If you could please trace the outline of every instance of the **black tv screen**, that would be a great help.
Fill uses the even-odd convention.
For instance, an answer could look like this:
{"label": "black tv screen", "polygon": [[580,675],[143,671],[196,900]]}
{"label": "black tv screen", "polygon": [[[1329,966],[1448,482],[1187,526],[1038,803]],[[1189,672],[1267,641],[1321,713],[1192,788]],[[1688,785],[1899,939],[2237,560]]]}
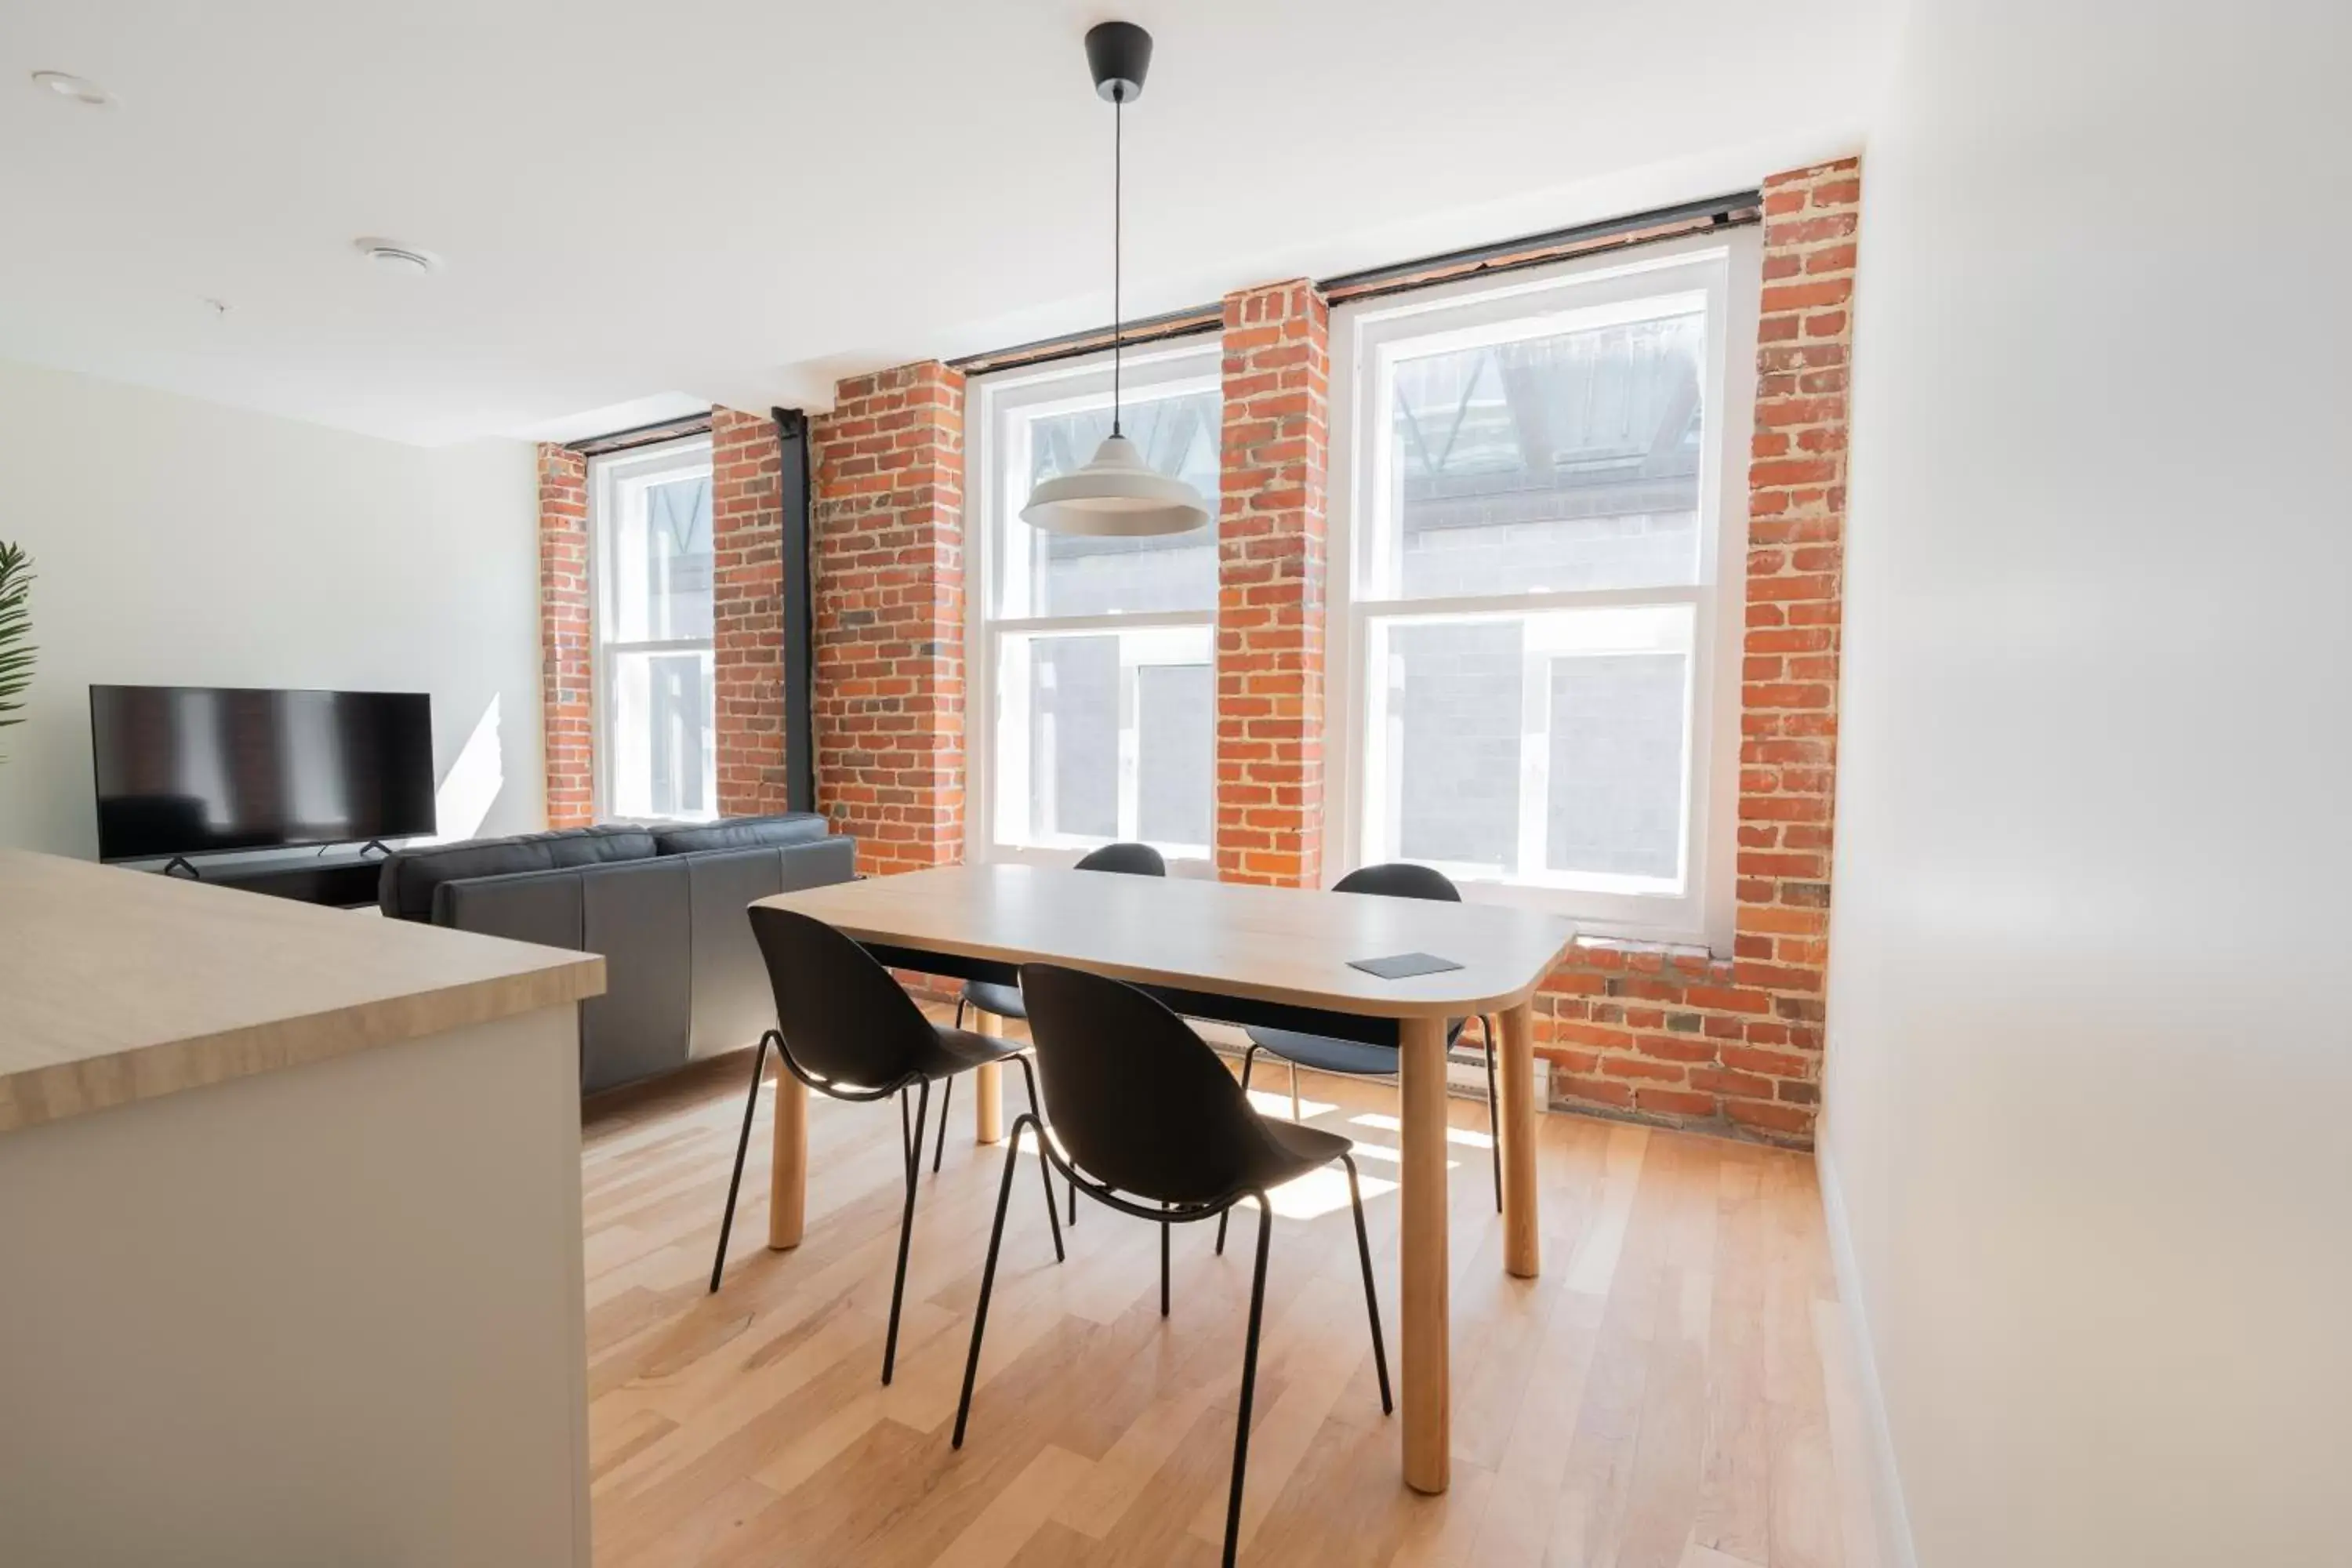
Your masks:
{"label": "black tv screen", "polygon": [[90,701],[100,859],[123,860],[261,847],[330,844],[432,833],[436,826],[430,699],[426,694],[162,687],[91,686]]}

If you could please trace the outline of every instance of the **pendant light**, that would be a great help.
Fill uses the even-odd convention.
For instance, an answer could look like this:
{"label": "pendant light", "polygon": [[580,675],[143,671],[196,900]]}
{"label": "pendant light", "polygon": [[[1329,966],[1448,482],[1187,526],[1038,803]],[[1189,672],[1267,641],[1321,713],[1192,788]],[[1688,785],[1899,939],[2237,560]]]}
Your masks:
{"label": "pendant light", "polygon": [[1153,45],[1148,31],[1131,23],[1109,22],[1094,26],[1086,36],[1085,45],[1097,92],[1114,105],[1114,314],[1112,431],[1083,468],[1040,481],[1020,514],[1026,522],[1045,531],[1071,535],[1133,537],[1176,534],[1202,527],[1209,521],[1209,508],[1191,485],[1148,467],[1140,451],[1120,430],[1120,400],[1123,165],[1123,107],[1140,96]]}

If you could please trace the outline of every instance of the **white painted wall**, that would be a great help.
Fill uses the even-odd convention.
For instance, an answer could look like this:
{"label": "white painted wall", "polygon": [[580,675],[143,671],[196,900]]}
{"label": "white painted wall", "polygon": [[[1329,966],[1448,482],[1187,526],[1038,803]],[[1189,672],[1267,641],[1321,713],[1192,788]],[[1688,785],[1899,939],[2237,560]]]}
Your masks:
{"label": "white painted wall", "polygon": [[426,690],[432,695],[443,833],[455,837],[527,830],[542,825],[534,456],[529,444],[506,440],[425,449],[78,375],[0,363],[0,537],[20,542],[36,559],[33,617],[40,658],[26,723],[0,735],[0,844],[89,857],[96,852],[86,689],[92,683],[230,685]]}
{"label": "white painted wall", "polygon": [[1922,0],[1866,155],[1824,1162],[1850,1222],[1842,1272],[1864,1311],[1919,1563],[1933,1568],[2340,1564],[2352,1560],[2338,1500],[2352,1435],[2352,97],[2342,87],[2352,15],[2338,0],[2218,7],[2084,0]]}

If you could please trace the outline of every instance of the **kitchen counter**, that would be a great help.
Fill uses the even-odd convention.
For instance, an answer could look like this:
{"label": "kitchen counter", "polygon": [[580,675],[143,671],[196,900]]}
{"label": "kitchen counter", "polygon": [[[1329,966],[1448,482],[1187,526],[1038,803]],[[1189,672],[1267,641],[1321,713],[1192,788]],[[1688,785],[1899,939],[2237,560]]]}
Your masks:
{"label": "kitchen counter", "polygon": [[584,1568],[590,1563],[577,1003],[603,991],[602,958],[38,855],[0,851],[0,1563],[427,1563]]}
{"label": "kitchen counter", "polygon": [[597,955],[565,952],[212,888],[187,880],[19,851],[0,850],[0,1133],[579,1000],[603,992],[604,962]]}

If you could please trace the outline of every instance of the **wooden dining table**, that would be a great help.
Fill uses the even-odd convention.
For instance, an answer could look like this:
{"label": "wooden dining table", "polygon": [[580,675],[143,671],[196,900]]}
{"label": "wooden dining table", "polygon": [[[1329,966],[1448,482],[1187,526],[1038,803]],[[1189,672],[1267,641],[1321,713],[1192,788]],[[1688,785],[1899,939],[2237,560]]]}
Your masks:
{"label": "wooden dining table", "polygon": [[[1447,1177],[1447,1021],[1485,1015],[1500,1017],[1499,1113],[1507,1272],[1533,1279],[1539,1269],[1531,996],[1574,937],[1569,921],[1521,909],[1217,882],[1202,879],[1124,876],[1000,863],[948,867],[789,892],[757,900],[825,921],[893,968],[956,978],[1017,984],[1018,965],[1034,960],[1086,970],[1138,984],[1185,1016],[1305,1031],[1401,1049],[1401,1385],[1404,1480],[1418,1492],[1440,1493],[1449,1486],[1451,1419]],[[807,1162],[807,1090],[792,1074],[776,1075],[770,1247],[792,1248],[803,1236]],[[1449,959],[1460,968],[1385,980],[1349,962],[1416,952]],[[1001,1086],[985,1068],[975,1097],[980,1141],[1001,1139]]]}

